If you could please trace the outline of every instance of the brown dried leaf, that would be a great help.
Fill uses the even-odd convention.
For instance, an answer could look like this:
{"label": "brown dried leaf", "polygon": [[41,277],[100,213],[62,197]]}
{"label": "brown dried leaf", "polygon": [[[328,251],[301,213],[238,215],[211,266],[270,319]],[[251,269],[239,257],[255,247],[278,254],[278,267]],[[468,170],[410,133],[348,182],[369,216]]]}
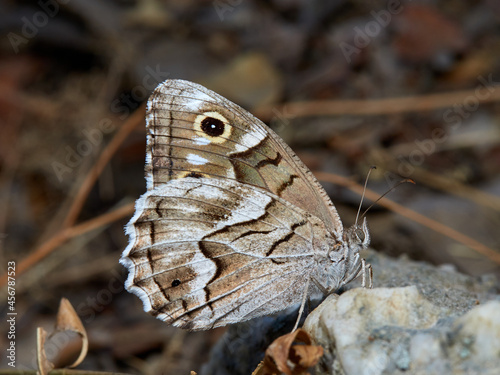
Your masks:
{"label": "brown dried leaf", "polygon": [[74,332],[80,336],[82,340],[82,346],[78,358],[70,365],[67,367],[75,367],[81,363],[87,354],[88,348],[88,340],[87,335],[82,323],[71,304],[67,299],[63,298],[62,297],[57,315],[55,329],[50,335],[41,327],[37,327],[37,356],[38,370],[41,375],[45,375],[56,366],[48,360],[45,351],[45,344],[47,340],[51,338],[56,334],[60,332],[69,331]]}
{"label": "brown dried leaf", "polygon": [[48,360],[44,349],[45,342],[47,338],[47,332],[41,327],[37,327],[37,360],[38,372],[40,375],[44,375],[48,374],[48,372],[54,368],[53,363]]}
{"label": "brown dried leaf", "polygon": [[264,361],[261,361],[256,368],[252,373],[251,375],[264,375]]}
{"label": "brown dried leaf", "polygon": [[78,366],[82,362],[86,355],[88,350],[88,339],[86,331],[80,319],[71,304],[66,298],[62,298],[60,304],[57,316],[55,331],[49,336],[51,337],[59,332],[67,331],[71,331],[76,333],[81,336],[82,340],[82,346],[79,357],[70,365],[68,367],[72,368]]}
{"label": "brown dried leaf", "polygon": [[[268,347],[264,360],[254,372],[255,375],[267,375],[283,373],[287,375],[297,375],[306,374],[307,368],[315,365],[323,354],[323,347],[312,345],[312,340],[306,331],[299,329],[291,333],[282,336],[277,339]],[[303,345],[291,345],[295,342],[302,343]]]}
{"label": "brown dried leaf", "polygon": [[294,353],[298,363],[301,367],[306,368],[314,366],[316,364],[323,354],[323,349],[321,346],[307,345],[309,346],[301,345],[295,345],[291,348]]}

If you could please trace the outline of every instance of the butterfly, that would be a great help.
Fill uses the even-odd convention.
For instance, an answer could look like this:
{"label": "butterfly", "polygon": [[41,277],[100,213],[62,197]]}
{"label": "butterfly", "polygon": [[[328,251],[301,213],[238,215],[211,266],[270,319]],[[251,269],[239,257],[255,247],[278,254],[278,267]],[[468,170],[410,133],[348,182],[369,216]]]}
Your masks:
{"label": "butterfly", "polygon": [[147,192],[136,201],[136,212],[125,228],[130,240],[120,261],[129,271],[125,289],[139,296],[147,312],[171,325],[192,330],[210,329],[274,313],[300,303],[302,308],[307,297],[318,293],[329,294],[363,274],[363,285],[368,266],[358,253],[369,245],[370,237],[365,220],[345,230],[332,201],[311,172],[277,134],[244,109],[203,86],[185,80],[166,80],[155,89],[148,102],[146,121],[147,136],[146,167]]}

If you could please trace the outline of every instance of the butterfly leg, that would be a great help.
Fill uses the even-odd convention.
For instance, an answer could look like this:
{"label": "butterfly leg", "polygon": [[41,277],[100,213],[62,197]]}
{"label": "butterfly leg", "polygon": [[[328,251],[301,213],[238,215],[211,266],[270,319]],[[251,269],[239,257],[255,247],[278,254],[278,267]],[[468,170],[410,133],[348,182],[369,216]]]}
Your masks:
{"label": "butterfly leg", "polygon": [[367,287],[366,284],[367,275],[368,273],[368,288],[371,289],[373,288],[373,270],[371,264],[367,264],[365,260],[362,257],[361,261],[362,265],[361,269],[362,275],[362,287],[365,288]]}
{"label": "butterfly leg", "polygon": [[310,281],[310,278],[308,278],[306,284],[304,291],[302,301],[299,310],[297,319],[294,327],[292,331],[293,332],[297,329],[302,315],[304,310],[305,304],[307,299]]}

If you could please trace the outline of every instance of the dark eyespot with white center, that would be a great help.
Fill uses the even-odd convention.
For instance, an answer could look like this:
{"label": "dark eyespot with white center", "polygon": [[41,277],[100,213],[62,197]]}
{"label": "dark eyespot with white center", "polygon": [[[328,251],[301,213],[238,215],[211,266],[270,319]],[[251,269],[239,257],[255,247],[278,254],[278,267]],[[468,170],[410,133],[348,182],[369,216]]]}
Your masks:
{"label": "dark eyespot with white center", "polygon": [[225,125],[224,124],[221,120],[211,117],[207,117],[201,121],[201,128],[205,134],[206,134],[212,137],[217,137],[223,134],[224,132]]}
{"label": "dark eyespot with white center", "polygon": [[204,146],[211,144],[221,144],[227,141],[231,136],[233,127],[229,123],[226,117],[215,111],[208,111],[197,116],[193,124],[195,132],[197,133],[193,140],[197,145]]}

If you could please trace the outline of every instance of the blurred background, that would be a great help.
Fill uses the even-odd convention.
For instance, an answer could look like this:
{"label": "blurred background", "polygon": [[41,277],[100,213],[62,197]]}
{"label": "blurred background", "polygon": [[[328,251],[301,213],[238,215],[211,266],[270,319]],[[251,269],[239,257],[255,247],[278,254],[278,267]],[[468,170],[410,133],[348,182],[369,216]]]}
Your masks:
{"label": "blurred background", "polygon": [[[65,297],[73,304],[90,336],[90,353],[79,368],[106,371],[152,374],[187,374],[191,369],[198,372],[225,328],[194,334],[170,327],[144,313],[139,299],[123,290],[125,271],[117,262],[128,241],[122,229],[132,215],[131,204],[146,190],[143,170],[145,154],[144,103],[156,85],[168,78],[181,78],[200,83],[251,111],[273,128],[312,170],[341,175],[362,183],[371,164],[377,166],[367,186],[381,194],[405,177],[417,183],[400,185],[389,198],[455,231],[439,228],[431,222],[426,226],[376,205],[367,215],[374,249],[385,254],[446,265],[476,277],[499,273],[500,217],[500,2],[493,0],[365,1],[247,0],[179,1],[143,0],[0,0],[0,271],[4,275],[9,261],[16,261],[17,369],[35,368],[35,327],[52,328],[60,298]],[[360,197],[345,188],[324,182],[325,186],[347,227],[353,224]],[[62,357],[72,355],[71,345],[56,342],[52,347]],[[7,298],[5,282],[2,278],[1,299],[3,328]],[[0,343],[2,354],[7,344],[6,334],[1,334]],[[0,368],[7,368],[6,358],[1,355]]]}

